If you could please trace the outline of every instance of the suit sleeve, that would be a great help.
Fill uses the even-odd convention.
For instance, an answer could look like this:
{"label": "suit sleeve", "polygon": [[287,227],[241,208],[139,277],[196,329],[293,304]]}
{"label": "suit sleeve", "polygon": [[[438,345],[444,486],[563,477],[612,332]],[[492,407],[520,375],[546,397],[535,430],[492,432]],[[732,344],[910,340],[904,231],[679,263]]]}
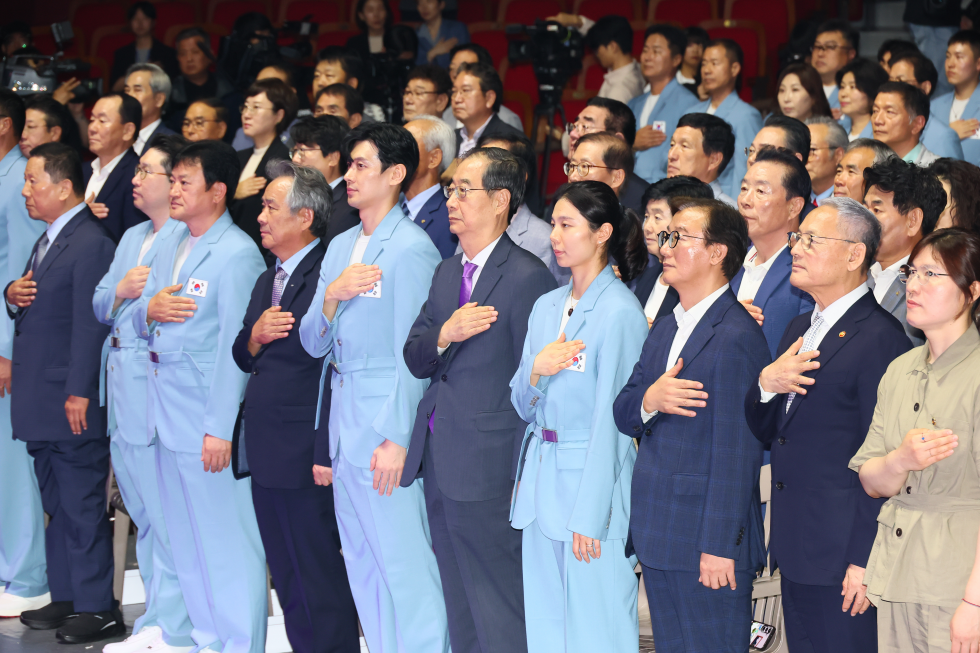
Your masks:
{"label": "suit sleeve", "polygon": [[[10,283],[24,275],[34,245],[46,227],[45,223],[31,219],[27,212],[25,203],[22,198],[16,198],[21,201],[9,202],[6,208],[8,248],[7,257],[7,268],[4,272],[5,277],[1,282],[5,289]],[[13,334],[14,326],[12,321],[0,320],[0,357],[10,359],[12,355]],[[6,307],[6,296],[4,292],[4,303]],[[8,306],[8,314],[13,317]]]}
{"label": "suit sleeve", "polygon": [[220,279],[218,300],[219,330],[214,370],[205,408],[203,429],[205,433],[231,442],[235,422],[243,395],[247,377],[237,366],[232,354],[232,344],[239,331],[251,292],[258,278],[264,270],[264,262],[257,248],[250,242],[247,248],[243,248],[230,259]]}
{"label": "suit sleeve", "polygon": [[427,379],[433,376],[455,343],[451,343],[444,356],[440,356],[437,351],[439,334],[444,323],[437,320],[434,314],[434,307],[437,301],[435,294],[436,277],[440,273],[441,263],[434,272],[426,301],[423,305],[409,332],[402,352],[407,369],[416,379]]}
{"label": "suit sleeve", "polygon": [[[619,432],[630,437],[638,437],[645,427],[651,426],[659,417],[659,413],[650,418],[647,422],[643,422],[641,415],[643,398],[650,384],[645,382],[646,368],[654,363],[653,358],[659,339],[657,324],[654,324],[647,335],[640,352],[639,356],[627,381],[620,391],[613,404],[613,415]],[[655,378],[659,379],[659,373]]]}
{"label": "suit sleeve", "polygon": [[246,374],[251,372],[254,359],[248,348],[253,326],[261,313],[261,291],[260,286],[264,286],[260,275],[253,288],[248,306],[245,312],[241,328],[232,346],[232,356],[239,369]]}
{"label": "suit sleeve", "polygon": [[127,263],[121,259],[123,252],[127,251],[135,235],[127,232],[118,245],[110,267],[97,286],[92,300],[92,304],[95,316],[102,323],[111,327],[115,320],[115,315],[124,307],[134,300],[124,300],[117,311],[113,311],[113,307],[116,297],[116,289],[119,282],[128,273]]}
{"label": "suit sleeve", "polygon": [[[753,435],[764,444],[771,443],[775,437],[778,430],[779,411],[785,410],[785,404],[779,396],[767,402],[762,401],[761,390],[758,381],[750,386],[744,400],[744,412],[747,424]],[[791,321],[783,335],[777,350],[777,357],[783,354],[795,341],[792,334],[796,332]],[[809,298],[809,294],[804,294],[805,298]]]}
{"label": "suit sleeve", "polygon": [[531,343],[532,335],[532,327],[538,307],[537,302],[531,312],[528,322],[527,332],[524,341],[519,366],[510,383],[512,404],[522,420],[528,423],[534,423],[536,412],[546,400],[545,392],[551,377],[545,376],[540,377],[537,386],[531,386],[530,379],[532,370],[538,351],[533,351]]}
{"label": "suit sleeve", "polygon": [[99,374],[102,346],[108,332],[107,328],[96,319],[92,309],[92,298],[96,287],[109,268],[113,258],[115,246],[108,238],[98,237],[85,246],[85,253],[77,258],[73,269],[72,316],[70,354],[68,373],[64,391],[69,395],[99,400]]}
{"label": "suit sleeve", "polygon": [[[299,331],[301,343],[308,354],[316,358],[327,356],[332,351],[332,332],[335,327],[336,313],[334,323],[327,319],[322,308],[327,287],[333,282],[333,278],[326,278],[329,273],[329,261],[333,260],[332,255],[336,255],[336,248],[332,247],[333,241],[321,263],[317,288],[312,301],[306,313],[301,320]],[[339,313],[345,302],[341,302],[337,312]]]}
{"label": "suit sleeve", "polygon": [[[154,325],[147,323],[149,301],[161,290],[167,286],[165,275],[172,272],[171,268],[158,264],[152,266],[141,296],[135,303],[132,313],[132,324],[137,337],[149,341],[150,327]],[[171,253],[169,249],[161,251],[161,255],[165,251]]]}

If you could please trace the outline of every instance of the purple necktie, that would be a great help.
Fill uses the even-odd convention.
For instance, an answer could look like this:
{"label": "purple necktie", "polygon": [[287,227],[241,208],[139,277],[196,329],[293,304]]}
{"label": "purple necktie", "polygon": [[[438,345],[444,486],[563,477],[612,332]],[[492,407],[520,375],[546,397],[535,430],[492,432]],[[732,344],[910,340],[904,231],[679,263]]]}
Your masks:
{"label": "purple necktie", "polygon": [[272,306],[280,306],[281,298],[282,296],[287,275],[286,271],[280,267],[275,275],[272,296]]}
{"label": "purple necktie", "polygon": [[[473,286],[473,275],[479,266],[475,263],[465,262],[461,283],[459,298],[459,307],[469,303],[472,294]],[[434,432],[435,409],[434,407],[428,422],[428,427],[430,432]]]}

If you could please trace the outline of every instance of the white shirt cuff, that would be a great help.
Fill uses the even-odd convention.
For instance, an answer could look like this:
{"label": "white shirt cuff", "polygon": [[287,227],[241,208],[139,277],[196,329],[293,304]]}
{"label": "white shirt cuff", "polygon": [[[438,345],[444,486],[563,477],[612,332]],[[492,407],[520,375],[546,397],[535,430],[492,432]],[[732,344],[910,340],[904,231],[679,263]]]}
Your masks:
{"label": "white shirt cuff", "polygon": [[658,411],[654,411],[649,413],[644,410],[641,405],[641,419],[644,424],[650,420],[654,416],[658,414]]}
{"label": "white shirt cuff", "polygon": [[448,349],[448,347],[441,347],[437,346],[437,352],[439,356],[442,356]]}
{"label": "white shirt cuff", "polygon": [[763,389],[760,381],[759,386],[761,397],[761,403],[769,403],[772,399],[776,397],[778,393],[772,392],[768,392]]}

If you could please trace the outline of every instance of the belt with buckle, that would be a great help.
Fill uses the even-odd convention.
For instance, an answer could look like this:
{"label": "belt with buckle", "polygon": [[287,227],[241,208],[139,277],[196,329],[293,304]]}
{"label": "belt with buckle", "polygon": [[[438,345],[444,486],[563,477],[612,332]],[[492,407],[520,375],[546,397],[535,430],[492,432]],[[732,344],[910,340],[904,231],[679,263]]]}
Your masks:
{"label": "belt with buckle", "polygon": [[159,363],[160,361],[159,353],[157,352],[149,351],[148,354],[149,360],[154,363]]}
{"label": "belt with buckle", "polygon": [[545,429],[541,428],[540,431],[540,436],[543,441],[548,442],[557,443],[558,441],[557,430]]}
{"label": "belt with buckle", "polygon": [[109,338],[109,347],[119,349],[124,348],[134,348],[137,344],[135,338],[119,338],[114,336]]}

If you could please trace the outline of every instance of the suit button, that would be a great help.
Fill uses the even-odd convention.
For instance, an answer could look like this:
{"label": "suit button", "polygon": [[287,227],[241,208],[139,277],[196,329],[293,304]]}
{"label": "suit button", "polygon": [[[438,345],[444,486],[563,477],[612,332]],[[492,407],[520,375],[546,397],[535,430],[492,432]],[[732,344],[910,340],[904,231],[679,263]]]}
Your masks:
{"label": "suit button", "polygon": [[117,334],[120,333],[120,330],[117,326],[116,331]]}
{"label": "suit button", "polygon": [[897,537],[901,537],[903,532],[901,528],[897,528],[895,532],[895,533]]}
{"label": "suit button", "polygon": [[258,373],[258,370],[256,369],[254,369],[252,374],[255,375],[259,374]]}
{"label": "suit button", "polygon": [[160,337],[161,334],[159,328],[155,333],[156,337]]}
{"label": "suit button", "polygon": [[156,369],[154,369],[154,376],[158,376],[158,370]]}
{"label": "suit button", "polygon": [[441,380],[445,382],[446,381],[447,381],[448,376],[444,374],[441,376]]}
{"label": "suit button", "polygon": [[906,492],[907,494],[911,494],[912,488],[909,486],[906,487]]}
{"label": "suit button", "polygon": [[781,490],[784,488],[784,484],[781,482],[777,482],[775,485],[775,486],[777,490]]}
{"label": "suit button", "polygon": [[636,432],[638,432],[642,429],[638,426],[634,426],[634,431]]}
{"label": "suit button", "polygon": [[14,334],[15,336],[19,336],[20,335],[20,331],[19,330],[15,330]]}
{"label": "suit button", "polygon": [[915,403],[913,407],[914,412],[918,412],[919,408],[919,403]]}
{"label": "suit button", "polygon": [[340,339],[338,339],[337,344],[338,346],[342,346],[342,340]]}
{"label": "suit button", "polygon": [[786,441],[785,437],[782,437],[782,436],[778,438],[778,444],[783,445],[787,442]]}
{"label": "suit button", "polygon": [[647,435],[651,435],[652,433],[652,429],[646,429],[645,434]]}
{"label": "suit button", "polygon": [[114,371],[114,365],[111,365],[110,367],[110,371]]}

